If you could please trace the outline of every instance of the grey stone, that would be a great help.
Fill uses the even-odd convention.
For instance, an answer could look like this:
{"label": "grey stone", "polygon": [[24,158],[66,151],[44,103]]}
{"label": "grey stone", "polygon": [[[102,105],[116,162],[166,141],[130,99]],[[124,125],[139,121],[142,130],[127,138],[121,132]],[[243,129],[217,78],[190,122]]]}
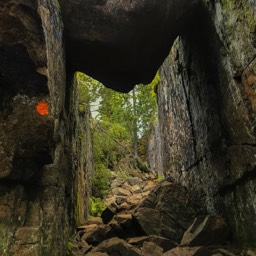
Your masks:
{"label": "grey stone", "polygon": [[196,195],[189,191],[185,188],[177,184],[165,181],[157,185],[156,187],[149,195],[139,206],[135,211],[133,215],[135,220],[142,229],[147,235],[155,235],[164,237],[176,242],[180,241],[186,229],[191,225],[192,219],[204,211],[202,205],[196,196]]}
{"label": "grey stone", "polygon": [[163,256],[178,256],[176,255],[183,256],[211,256],[211,254],[208,250],[207,248],[203,247],[177,247],[163,254]]}
{"label": "grey stone", "polygon": [[105,252],[109,255],[111,255],[115,253],[117,253],[117,255],[128,256],[139,256],[141,255],[139,251],[135,248],[121,239],[116,237],[106,240],[93,249],[91,253],[98,252]]}
{"label": "grey stone", "polygon": [[229,232],[229,228],[224,220],[221,216],[211,216],[207,215],[209,216],[202,216],[195,219],[193,223],[186,232],[185,232],[181,241],[181,245],[194,246],[205,246],[210,245],[221,244],[225,243],[228,237]]}

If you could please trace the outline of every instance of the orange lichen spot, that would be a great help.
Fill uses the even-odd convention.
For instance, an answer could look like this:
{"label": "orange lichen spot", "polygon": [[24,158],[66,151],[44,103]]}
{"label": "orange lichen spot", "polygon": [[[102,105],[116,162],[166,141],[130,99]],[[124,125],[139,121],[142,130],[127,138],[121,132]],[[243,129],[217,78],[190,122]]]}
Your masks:
{"label": "orange lichen spot", "polygon": [[36,107],[37,112],[41,115],[48,115],[49,113],[48,107],[48,103],[43,101],[41,102],[39,102]]}

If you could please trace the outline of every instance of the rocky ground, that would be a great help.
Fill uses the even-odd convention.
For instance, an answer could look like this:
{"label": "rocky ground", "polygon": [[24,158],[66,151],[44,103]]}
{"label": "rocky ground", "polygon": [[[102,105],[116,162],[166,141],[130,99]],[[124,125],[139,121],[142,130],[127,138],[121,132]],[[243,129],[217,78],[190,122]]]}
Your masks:
{"label": "rocky ground", "polygon": [[77,228],[77,232],[71,242],[73,246],[71,255],[76,256],[84,255],[91,256],[190,256],[235,256],[239,255],[256,256],[256,251],[251,249],[243,252],[238,250],[235,246],[230,243],[230,235],[228,227],[221,216],[210,216],[206,214],[199,195],[181,186],[169,181],[158,182],[153,175],[149,175],[144,178],[133,177],[126,179],[116,178],[111,182],[110,191],[106,199],[107,207],[100,217],[91,217],[84,225]]}

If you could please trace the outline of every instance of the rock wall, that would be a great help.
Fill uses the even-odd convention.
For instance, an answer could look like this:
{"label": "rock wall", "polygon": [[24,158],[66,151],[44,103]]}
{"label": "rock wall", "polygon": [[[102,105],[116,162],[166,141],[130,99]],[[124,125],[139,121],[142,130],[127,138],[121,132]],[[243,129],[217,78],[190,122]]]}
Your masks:
{"label": "rock wall", "polygon": [[[66,255],[68,237],[71,233],[76,221],[78,223],[84,220],[86,212],[82,215],[80,207],[87,199],[88,190],[91,167],[91,150],[89,125],[81,126],[81,122],[88,122],[89,114],[88,110],[82,114],[78,112],[76,99],[77,89],[76,83],[65,96],[66,81],[65,76],[65,63],[63,41],[63,27],[60,15],[60,8],[57,1],[41,0],[19,0],[15,1],[3,0],[0,4],[0,255]],[[37,113],[37,107],[40,102],[44,103],[44,115]],[[72,98],[66,106],[70,106],[71,111],[66,111],[64,107],[68,97]],[[49,109],[47,115],[47,104]],[[86,151],[84,145],[88,146]],[[79,133],[83,133],[82,138]]]}
{"label": "rock wall", "polygon": [[161,82],[158,88],[159,113],[161,141],[162,148],[160,153],[163,158],[163,169],[166,177],[171,177],[186,186],[203,190],[209,213],[219,213],[225,215],[233,231],[233,235],[237,244],[247,246],[256,246],[256,203],[255,199],[256,185],[256,78],[256,36],[255,32],[256,24],[256,5],[254,1],[242,0],[222,0],[212,1],[204,0],[195,17],[187,28],[175,42],[170,54],[161,68]]}

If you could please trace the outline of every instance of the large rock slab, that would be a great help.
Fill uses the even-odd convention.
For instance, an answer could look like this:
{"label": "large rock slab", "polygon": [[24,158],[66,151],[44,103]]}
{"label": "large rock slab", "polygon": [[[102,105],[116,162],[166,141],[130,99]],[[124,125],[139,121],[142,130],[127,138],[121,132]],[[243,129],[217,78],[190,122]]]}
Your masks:
{"label": "large rock slab", "polygon": [[195,194],[180,185],[166,181],[164,181],[156,186],[156,187],[136,210],[133,215],[135,220],[142,230],[148,235],[155,235],[165,237],[176,242],[180,242],[184,232],[191,224],[194,218],[204,211],[203,207],[198,198]]}
{"label": "large rock slab", "polygon": [[163,254],[163,256],[197,256],[210,256],[211,254],[207,248],[203,247],[177,247]]}
{"label": "large rock slab", "polygon": [[108,240],[106,240],[93,249],[91,253],[100,252],[105,252],[109,255],[113,255],[132,256],[139,256],[141,255],[139,251],[135,248],[121,239],[116,237],[115,237]]}
{"label": "large rock slab", "polygon": [[156,244],[152,242],[146,242],[146,240],[143,244],[143,246],[141,250],[143,255],[146,256],[161,256],[163,253],[163,249]]}
{"label": "large rock slab", "polygon": [[60,0],[65,29],[66,30],[67,62],[69,69],[82,71],[94,77],[104,83],[105,85],[120,91],[128,91],[132,89],[135,84],[144,83],[150,83],[159,67],[167,56],[173,41],[186,24],[193,10],[197,5],[200,0],[164,0],[160,1],[156,0],[136,0],[132,1],[110,0],[91,1],[71,0],[73,1]]}
{"label": "large rock slab", "polygon": [[218,244],[222,244],[227,241],[226,240],[228,236],[229,232],[229,229],[223,218],[220,216],[202,216],[195,219],[195,220],[188,230],[185,232],[181,242],[181,245],[195,246],[202,246]]}

